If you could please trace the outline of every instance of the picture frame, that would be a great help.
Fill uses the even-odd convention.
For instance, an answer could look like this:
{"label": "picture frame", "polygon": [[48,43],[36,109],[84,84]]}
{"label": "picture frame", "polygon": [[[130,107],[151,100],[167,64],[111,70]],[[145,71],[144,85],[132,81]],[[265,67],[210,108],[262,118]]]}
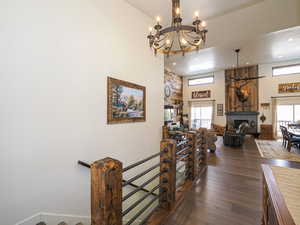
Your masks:
{"label": "picture frame", "polygon": [[224,116],[224,105],[222,104],[217,104],[217,116]]}
{"label": "picture frame", "polygon": [[206,90],[204,91],[193,91],[192,94],[192,99],[196,99],[209,98],[211,97],[211,92],[210,90]]}
{"label": "picture frame", "polygon": [[278,93],[282,94],[285,93],[293,93],[300,92],[300,82],[296,82],[294,83],[283,83],[278,85]]}
{"label": "picture frame", "polygon": [[107,124],[133,123],[134,122],[146,122],[146,87],[136,84],[121,80],[109,77],[107,79]]}

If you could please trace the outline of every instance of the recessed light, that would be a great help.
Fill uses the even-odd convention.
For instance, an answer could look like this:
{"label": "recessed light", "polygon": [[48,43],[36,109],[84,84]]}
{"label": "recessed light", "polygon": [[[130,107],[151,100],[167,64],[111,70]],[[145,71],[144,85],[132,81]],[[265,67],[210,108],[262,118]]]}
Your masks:
{"label": "recessed light", "polygon": [[246,61],[246,65],[249,65],[251,63],[247,62]]}
{"label": "recessed light", "polygon": [[175,66],[176,66],[176,62],[173,62],[172,65]]}
{"label": "recessed light", "polygon": [[289,38],[288,41],[291,42],[295,39],[292,38]]}
{"label": "recessed light", "polygon": [[281,55],[279,55],[278,58],[283,58],[283,56]]}

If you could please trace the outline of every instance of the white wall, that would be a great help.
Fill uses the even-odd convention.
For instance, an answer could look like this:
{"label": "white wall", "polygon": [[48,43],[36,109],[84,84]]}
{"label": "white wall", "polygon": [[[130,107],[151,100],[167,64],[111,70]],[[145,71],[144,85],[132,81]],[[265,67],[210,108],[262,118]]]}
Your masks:
{"label": "white wall", "polygon": [[[300,62],[300,58],[299,60],[295,60],[286,62],[270,64],[267,64],[259,65],[259,75],[262,76],[266,76],[266,78],[260,80],[259,87],[259,97],[260,103],[271,103],[271,97],[284,96],[300,95],[300,93],[283,94],[279,94],[278,91],[278,84],[283,83],[285,83],[300,82],[300,74],[296,74],[285,76],[272,76],[272,68],[278,66],[293,64],[299,64]],[[266,118],[265,124],[271,124],[272,122],[272,105],[269,110],[260,107],[260,112],[265,114]]]}
{"label": "white wall", "polygon": [[[217,72],[206,74],[190,77],[184,77],[183,82],[183,92],[184,104],[183,109],[185,114],[189,114],[189,101],[198,101],[191,98],[193,90],[194,91],[201,91],[210,90],[211,92],[211,98],[203,99],[199,99],[202,101],[211,100],[215,100],[215,111],[214,122],[215,124],[224,125],[226,124],[226,119],[225,114],[223,115],[225,116],[217,116],[217,114],[216,110],[217,104],[224,104],[225,102],[225,78],[224,71],[217,71]],[[188,86],[188,79],[211,75],[212,73],[214,76],[214,83],[212,84],[206,85],[192,86]],[[225,104],[224,106],[224,112],[225,112]]]}
{"label": "white wall", "polygon": [[[32,0],[21,1],[13,0],[1,0],[0,5],[0,102],[1,106],[0,117],[0,225],[11,225],[38,212],[58,213],[88,216],[90,212],[90,179],[88,170],[77,165],[77,159],[93,161],[108,156],[114,157],[127,164],[158,151],[163,121],[163,58],[153,56],[147,45],[146,35],[148,27],[152,20],[121,0],[48,0],[44,1]],[[106,76],[111,76],[146,86],[147,90],[147,121],[143,123],[112,125],[106,125]]]}
{"label": "white wall", "polygon": [[[264,103],[271,103],[271,97],[282,96],[296,95],[300,95],[300,93],[290,94],[278,94],[278,84],[283,83],[296,82],[300,82],[300,74],[297,74],[285,76],[278,76],[276,77],[272,76],[272,68],[276,66],[286,65],[293,64],[300,64],[300,59],[296,60],[278,63],[270,64],[263,64],[259,65],[259,76],[267,76],[264,78],[259,80],[259,104]],[[215,79],[214,84],[206,85],[192,86],[188,86],[187,80],[193,77],[184,77],[184,84],[183,88],[184,100],[184,113],[189,113],[189,106],[188,101],[192,101],[191,96],[192,91],[211,90],[211,98],[207,100],[216,100],[216,104],[224,104],[225,108],[225,71],[219,71],[214,73]],[[267,124],[272,124],[272,108],[266,109],[262,109],[260,106],[259,111],[262,113],[264,113],[267,119],[264,123]],[[216,124],[222,125],[226,125],[226,117],[224,116],[222,117],[216,116],[216,109],[214,119]],[[200,77],[206,75],[200,75],[198,76],[192,76],[195,77]]]}

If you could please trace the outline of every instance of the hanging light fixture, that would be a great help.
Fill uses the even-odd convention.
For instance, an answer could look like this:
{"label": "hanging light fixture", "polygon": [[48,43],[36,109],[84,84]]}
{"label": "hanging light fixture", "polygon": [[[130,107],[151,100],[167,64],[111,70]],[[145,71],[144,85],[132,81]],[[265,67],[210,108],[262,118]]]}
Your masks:
{"label": "hanging light fixture", "polygon": [[149,28],[150,33],[147,38],[148,38],[150,46],[154,51],[155,54],[159,53],[166,54],[167,56],[180,53],[184,54],[194,50],[198,50],[204,46],[206,41],[206,34],[208,31],[206,28],[206,22],[199,19],[199,12],[195,12],[195,19],[192,25],[182,25],[182,19],[180,15],[180,0],[172,0],[172,21],[171,26],[164,28],[162,26],[160,17],[157,17],[156,20],[157,24],[153,28]]}

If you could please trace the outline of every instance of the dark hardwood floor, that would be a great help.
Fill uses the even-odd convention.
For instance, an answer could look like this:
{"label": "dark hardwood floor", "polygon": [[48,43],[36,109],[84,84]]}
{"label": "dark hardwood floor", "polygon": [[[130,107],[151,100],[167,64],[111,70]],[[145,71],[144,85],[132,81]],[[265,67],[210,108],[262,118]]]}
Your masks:
{"label": "dark hardwood floor", "polygon": [[246,141],[243,147],[239,148],[232,148],[223,146],[222,138],[219,138],[217,143],[218,149],[215,154],[209,153],[209,166],[206,174],[198,180],[196,185],[187,193],[184,201],[169,220],[166,225],[256,225],[260,225],[262,212],[262,179],[261,164],[263,163],[276,165],[280,166],[300,168],[299,163],[294,163],[281,160],[266,160],[261,158],[253,138],[251,137],[246,137]]}

